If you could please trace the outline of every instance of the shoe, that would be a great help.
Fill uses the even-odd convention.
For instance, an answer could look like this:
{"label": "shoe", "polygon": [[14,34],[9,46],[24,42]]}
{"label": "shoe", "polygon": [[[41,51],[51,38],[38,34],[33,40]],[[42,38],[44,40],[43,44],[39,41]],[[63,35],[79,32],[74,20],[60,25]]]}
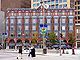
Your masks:
{"label": "shoe", "polygon": [[17,58],[18,60],[18,57]]}

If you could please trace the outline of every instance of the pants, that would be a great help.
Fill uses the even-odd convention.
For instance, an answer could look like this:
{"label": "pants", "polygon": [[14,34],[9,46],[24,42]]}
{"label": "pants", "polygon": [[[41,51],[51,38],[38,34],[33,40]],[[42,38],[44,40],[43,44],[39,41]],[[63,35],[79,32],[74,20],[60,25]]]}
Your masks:
{"label": "pants", "polygon": [[21,58],[22,60],[22,54],[20,52],[17,57],[17,59]]}

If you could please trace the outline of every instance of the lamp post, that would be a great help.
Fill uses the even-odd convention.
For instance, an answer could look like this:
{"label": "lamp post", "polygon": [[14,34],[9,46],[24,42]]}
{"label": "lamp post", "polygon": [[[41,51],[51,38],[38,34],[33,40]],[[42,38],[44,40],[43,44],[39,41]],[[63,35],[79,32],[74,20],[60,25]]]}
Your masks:
{"label": "lamp post", "polygon": [[46,10],[49,6],[47,5],[45,6],[44,2],[41,0],[40,4],[41,2],[41,6],[45,7],[43,8],[42,9],[43,17],[43,21],[42,28],[41,32],[43,36],[43,54],[46,54],[47,52],[47,50],[45,44],[45,39],[46,29],[47,25],[45,23],[44,25],[45,19],[45,9],[44,9],[46,6]]}
{"label": "lamp post", "polygon": [[60,22],[60,29],[59,33],[60,43],[60,56],[62,56],[61,49],[61,38],[62,30],[61,32],[62,28],[61,26],[62,20],[61,18],[59,24]]}

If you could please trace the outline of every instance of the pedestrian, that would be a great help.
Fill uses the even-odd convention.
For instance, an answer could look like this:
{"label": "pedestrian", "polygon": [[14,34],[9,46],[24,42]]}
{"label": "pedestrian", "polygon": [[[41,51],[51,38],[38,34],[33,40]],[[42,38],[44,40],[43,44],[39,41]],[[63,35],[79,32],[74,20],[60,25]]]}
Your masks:
{"label": "pedestrian", "polygon": [[17,59],[21,58],[22,60],[22,46],[19,46],[19,50],[18,54],[19,52]]}
{"label": "pedestrian", "polygon": [[31,53],[31,46],[29,46],[29,52],[28,57],[30,57]]}
{"label": "pedestrian", "polygon": [[31,56],[33,57],[37,56],[35,54],[35,49],[36,48],[32,47],[31,52]]}

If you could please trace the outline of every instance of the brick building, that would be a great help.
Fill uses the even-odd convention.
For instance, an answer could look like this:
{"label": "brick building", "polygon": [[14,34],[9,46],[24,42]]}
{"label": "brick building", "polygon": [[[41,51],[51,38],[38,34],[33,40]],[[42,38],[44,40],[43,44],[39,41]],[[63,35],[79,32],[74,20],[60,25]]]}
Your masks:
{"label": "brick building", "polygon": [[[7,9],[6,16],[6,31],[8,34],[7,42],[9,43],[9,46],[13,46],[14,47],[16,43],[16,46],[24,45],[25,44],[26,46],[26,43],[23,42],[27,41],[31,42],[33,37],[33,33],[36,32],[38,32],[38,36],[36,37],[38,37],[37,41],[41,41],[42,39],[41,33],[39,32],[41,32],[40,28],[40,24],[46,23],[47,25],[47,33],[52,32],[54,31],[56,34],[58,38],[59,34],[59,31],[61,31],[61,33],[62,33],[65,40],[68,41],[68,34],[69,32],[75,32],[75,19],[74,20],[75,15],[74,13],[74,9],[46,9],[42,6],[41,6],[36,9],[19,8],[11,9]],[[75,33],[74,33],[74,37],[75,35]]]}

